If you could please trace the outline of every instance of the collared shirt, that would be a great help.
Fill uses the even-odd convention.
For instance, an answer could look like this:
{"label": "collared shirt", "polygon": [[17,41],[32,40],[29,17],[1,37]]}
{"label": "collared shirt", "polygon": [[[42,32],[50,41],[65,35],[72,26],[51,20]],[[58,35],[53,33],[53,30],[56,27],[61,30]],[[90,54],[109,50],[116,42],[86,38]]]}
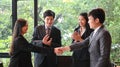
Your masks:
{"label": "collared shirt", "polygon": [[[47,29],[48,28],[45,24],[45,29]],[[52,28],[50,27],[49,27],[50,29]]]}
{"label": "collared shirt", "polygon": [[45,26],[46,34],[50,35],[51,31],[51,27],[49,27]]}
{"label": "collared shirt", "polygon": [[94,30],[93,35],[94,37],[95,34],[101,26],[98,27]]}
{"label": "collared shirt", "polygon": [[80,27],[80,35],[82,36],[86,30],[86,27],[85,29],[81,29]]}

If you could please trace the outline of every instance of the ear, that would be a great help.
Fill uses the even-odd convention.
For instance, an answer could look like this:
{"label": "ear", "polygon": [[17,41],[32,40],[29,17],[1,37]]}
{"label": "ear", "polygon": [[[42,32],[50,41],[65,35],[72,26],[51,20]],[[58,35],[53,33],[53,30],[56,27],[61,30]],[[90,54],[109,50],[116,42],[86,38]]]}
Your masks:
{"label": "ear", "polygon": [[96,18],[95,21],[97,23],[99,23],[100,22],[98,18]]}

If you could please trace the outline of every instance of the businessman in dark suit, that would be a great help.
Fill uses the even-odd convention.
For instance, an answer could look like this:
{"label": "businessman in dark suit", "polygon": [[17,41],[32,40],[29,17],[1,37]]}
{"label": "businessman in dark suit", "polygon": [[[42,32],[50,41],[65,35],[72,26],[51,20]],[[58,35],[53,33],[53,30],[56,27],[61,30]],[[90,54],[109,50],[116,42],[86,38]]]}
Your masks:
{"label": "businessman in dark suit", "polygon": [[[32,41],[35,42],[37,40],[39,40],[39,43],[47,33],[50,37],[51,39],[52,37],[52,42],[47,45],[51,45],[49,46],[47,46],[43,44],[43,45],[37,43],[33,44],[41,47],[55,48],[58,47],[62,46],[61,45],[61,33],[59,29],[54,26],[53,26],[55,15],[55,13],[51,10],[46,10],[43,15],[45,24],[43,25],[37,26],[34,31],[33,36],[33,37]],[[35,53],[34,56],[34,60],[35,58],[34,62],[34,66],[37,67],[56,67],[57,65],[57,58],[56,54],[52,53],[54,54],[47,55],[39,53]]]}
{"label": "businessman in dark suit", "polygon": [[89,17],[88,15],[89,20],[88,22],[90,26],[90,28],[94,29],[94,33],[93,31],[90,36],[83,41],[82,42],[78,42],[71,44],[73,45],[62,47],[64,48],[59,48],[64,51],[70,50],[71,51],[78,49],[80,49],[84,47],[89,46],[90,60],[90,67],[111,67],[110,61],[110,57],[111,41],[111,37],[110,33],[106,30],[103,24],[105,20],[105,14],[104,10],[100,8],[96,8],[89,12]]}

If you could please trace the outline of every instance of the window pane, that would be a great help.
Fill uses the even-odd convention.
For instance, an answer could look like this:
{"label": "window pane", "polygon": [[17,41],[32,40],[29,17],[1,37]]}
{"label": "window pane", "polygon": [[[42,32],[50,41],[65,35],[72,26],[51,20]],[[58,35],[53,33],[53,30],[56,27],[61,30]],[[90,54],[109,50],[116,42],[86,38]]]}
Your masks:
{"label": "window pane", "polygon": [[[12,34],[12,16],[11,18],[12,10],[12,0],[0,0],[0,53],[9,52],[9,48],[11,40]],[[3,66],[6,67],[8,67],[9,59],[10,58],[0,58],[0,61],[3,62]]]}
{"label": "window pane", "polygon": [[17,12],[18,16],[17,14],[18,18],[23,18],[27,20],[28,22],[28,26],[29,24],[28,29],[28,30],[26,34],[25,35],[26,39],[30,42],[32,37],[32,35],[34,28],[34,0],[21,0],[17,2]]}
{"label": "window pane", "polygon": [[12,6],[11,8],[12,4],[12,0],[0,0],[0,52],[8,52],[11,40],[12,28],[12,16],[11,18],[12,10]]}

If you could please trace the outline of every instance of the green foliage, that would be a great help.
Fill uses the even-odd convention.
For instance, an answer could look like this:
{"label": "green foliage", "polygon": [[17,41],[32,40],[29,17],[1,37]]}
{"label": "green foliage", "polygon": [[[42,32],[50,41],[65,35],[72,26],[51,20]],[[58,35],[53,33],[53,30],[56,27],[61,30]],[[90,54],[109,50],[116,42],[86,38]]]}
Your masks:
{"label": "green foliage", "polygon": [[12,9],[10,9],[11,7],[11,1],[9,0],[0,0],[0,52],[8,52],[11,40],[12,27],[11,16]]}
{"label": "green foliage", "polygon": [[8,53],[9,49],[7,48],[9,48],[11,43],[10,43],[12,39],[12,36],[7,36],[9,37],[3,40],[0,40],[0,49],[1,51],[0,52],[6,52],[7,51]]}
{"label": "green foliage", "polygon": [[119,47],[120,43],[120,28],[119,30],[120,25],[119,21],[120,17],[120,11],[119,13],[120,7],[120,5],[119,0],[114,0],[116,1],[111,0],[109,1],[107,1],[107,3],[108,7],[106,7],[107,11],[106,9],[107,15],[107,16],[106,20],[107,18],[106,22],[108,22],[106,24],[107,28],[110,32],[112,39],[112,43],[111,56],[111,60],[115,62],[119,62],[118,61],[120,62],[120,57],[119,59],[120,55],[119,52],[120,54],[120,48],[119,50],[120,46]]}
{"label": "green foliage", "polygon": [[10,58],[0,58],[0,62],[1,60],[3,64],[3,67],[8,67],[10,60],[9,62]]}
{"label": "green foliage", "polygon": [[[6,39],[8,35],[11,35],[11,29],[12,27],[11,24],[12,26],[11,21],[11,16],[10,12],[11,14],[11,9],[8,8],[10,8],[10,4],[9,4],[5,2],[6,3],[5,5],[3,0],[3,4],[0,4],[1,8],[0,6],[0,32],[1,30],[0,35],[0,39]],[[6,8],[6,9],[5,10],[5,8]]]}

